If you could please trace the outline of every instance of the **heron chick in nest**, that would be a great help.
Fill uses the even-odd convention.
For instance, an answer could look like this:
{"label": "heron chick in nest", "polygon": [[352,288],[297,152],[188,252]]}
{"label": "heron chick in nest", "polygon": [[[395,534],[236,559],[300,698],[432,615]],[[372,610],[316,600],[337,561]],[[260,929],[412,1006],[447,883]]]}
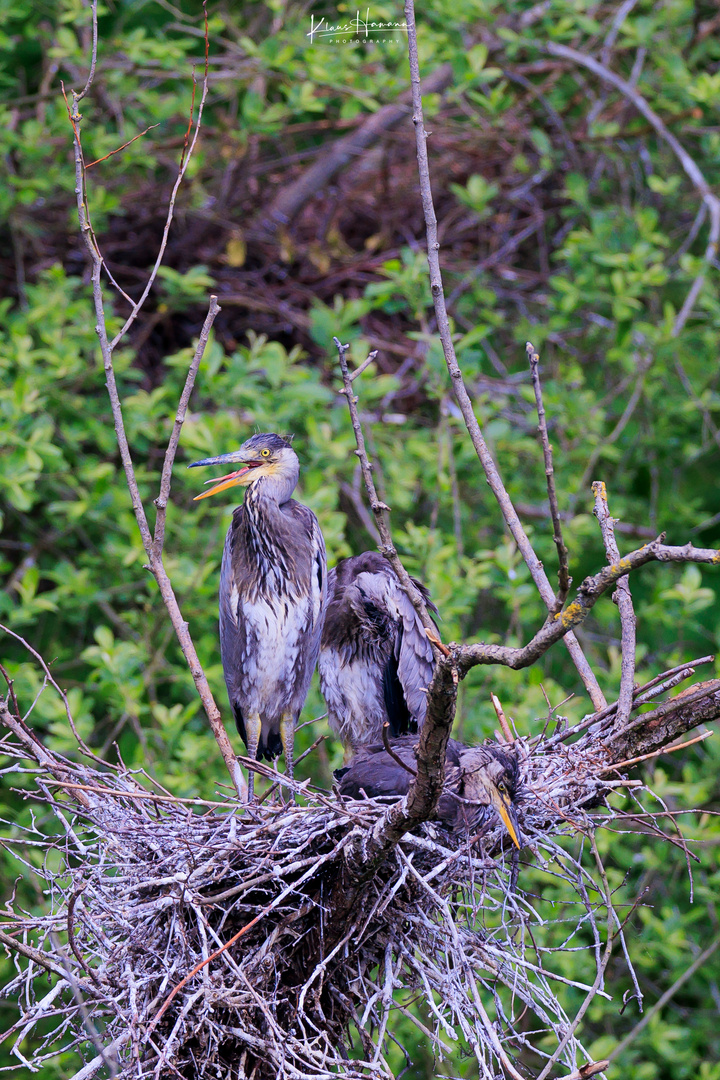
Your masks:
{"label": "heron chick in nest", "polygon": [[[490,807],[496,811],[515,845],[520,848],[520,832],[514,803],[518,794],[519,774],[517,758],[511,752],[492,744],[470,747],[450,738],[447,747],[444,788],[437,809],[437,818],[452,831],[476,828],[486,816]],[[388,741],[394,758],[382,745],[366,747],[357,754],[348,767],[336,771],[340,794],[352,799],[405,796],[409,790],[416,768],[415,749],[418,736],[406,736]]]}

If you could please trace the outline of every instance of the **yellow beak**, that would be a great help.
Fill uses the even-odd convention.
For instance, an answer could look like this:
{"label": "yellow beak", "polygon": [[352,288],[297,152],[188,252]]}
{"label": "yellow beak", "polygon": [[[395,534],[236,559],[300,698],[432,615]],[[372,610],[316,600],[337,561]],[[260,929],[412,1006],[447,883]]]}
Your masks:
{"label": "yellow beak", "polygon": [[193,501],[197,501],[227,489],[234,486],[247,484],[251,478],[250,474],[252,470],[250,467],[245,467],[240,470],[229,474],[216,480],[206,481],[206,483],[212,483],[214,486],[194,498]]}
{"label": "yellow beak", "polygon": [[518,838],[518,827],[515,812],[511,802],[508,798],[494,789],[491,796],[493,806],[496,810],[516,847],[521,851],[521,845]]}
{"label": "yellow beak", "polygon": [[252,461],[252,452],[243,452],[242,448],[238,451],[234,451],[230,453],[200,460],[189,465],[189,468],[201,466],[214,465],[242,462],[242,467],[238,470],[216,479],[206,481],[205,484],[214,484],[210,489],[195,497],[193,501],[197,501],[237,485],[246,485],[253,477],[253,469],[265,463],[261,461]]}

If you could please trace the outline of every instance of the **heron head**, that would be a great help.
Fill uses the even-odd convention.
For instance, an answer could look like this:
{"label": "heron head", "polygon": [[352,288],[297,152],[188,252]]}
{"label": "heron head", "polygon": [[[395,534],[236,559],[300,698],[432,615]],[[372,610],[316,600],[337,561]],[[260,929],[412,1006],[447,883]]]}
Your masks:
{"label": "heron head", "polygon": [[197,461],[187,467],[194,467],[212,465],[226,465],[232,463],[241,463],[242,467],[219,478],[207,481],[212,487],[195,497],[194,502],[235,486],[247,486],[264,477],[279,481],[284,486],[288,484],[291,492],[297,482],[299,465],[297,457],[288,440],[275,433],[259,433],[252,436],[236,451],[226,454]]}
{"label": "heron head", "polygon": [[514,805],[518,786],[518,765],[516,757],[495,746],[490,745],[470,749],[460,756],[459,767],[462,777],[463,796],[465,801],[494,808],[508,832],[514,844],[520,849],[519,828],[517,816]]}

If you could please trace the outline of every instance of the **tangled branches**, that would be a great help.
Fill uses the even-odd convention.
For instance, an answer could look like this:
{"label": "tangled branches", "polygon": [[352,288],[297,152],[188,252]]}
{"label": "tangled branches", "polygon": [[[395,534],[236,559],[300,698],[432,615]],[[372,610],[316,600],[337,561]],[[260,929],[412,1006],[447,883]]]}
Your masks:
{"label": "tangled branches", "polygon": [[[596,825],[636,816],[610,807],[607,798],[621,786],[637,801],[641,782],[624,778],[619,746],[612,750],[613,708],[587,719],[576,741],[568,744],[561,719],[554,717],[555,731],[513,743],[523,781],[518,813],[526,850],[520,862],[509,850],[500,824],[489,810],[475,835],[452,835],[430,821],[405,834],[368,876],[362,869],[362,848],[390,813],[380,800],[349,804],[302,785],[305,806],[276,802],[248,810],[233,801],[179,800],[161,791],[142,772],[78,764],[49,753],[3,703],[0,716],[7,732],[0,745],[13,773],[34,778],[32,814],[13,832],[12,849],[49,896],[49,915],[34,916],[7,907],[0,940],[13,952],[18,975],[5,992],[18,995],[20,1017],[10,1030],[19,1061],[35,1069],[62,1050],[77,1050],[86,1060],[74,1080],[101,1074],[124,1077],[320,1078],[341,1075],[352,1080],[395,1076],[406,1055],[393,1022],[399,1013],[417,1026],[440,1062],[459,1047],[476,1058],[480,1077],[521,1076],[516,1061],[544,1078],[558,1059],[577,1079],[598,1073],[574,1034],[584,1009],[571,1020],[561,1001],[566,983],[586,993],[586,1004],[603,991],[603,976],[614,942],[622,940],[622,926],[594,838]],[[583,947],[596,955],[596,977],[591,986],[553,972],[553,952],[558,948]],[[522,875],[538,860],[549,880],[573,890],[566,916],[524,888]],[[684,699],[696,722],[720,714],[720,681]],[[670,673],[635,695],[636,708],[674,681]],[[646,827],[668,840],[662,817],[639,806]],[[22,1042],[33,1034],[32,1058],[25,1060]],[[353,895],[350,909],[336,902],[339,894]],[[301,786],[267,769],[268,775],[291,786]],[[555,1053],[538,1046],[550,1034]],[[653,729],[655,709],[644,726]]]}

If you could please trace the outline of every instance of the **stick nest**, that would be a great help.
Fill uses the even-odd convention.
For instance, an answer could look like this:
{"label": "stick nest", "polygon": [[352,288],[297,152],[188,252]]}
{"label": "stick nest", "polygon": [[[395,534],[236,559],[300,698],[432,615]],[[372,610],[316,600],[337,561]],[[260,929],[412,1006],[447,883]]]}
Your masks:
{"label": "stick nest", "polygon": [[[275,802],[247,811],[232,803],[186,805],[164,794],[148,794],[148,777],[128,770],[107,771],[40,752],[29,769],[34,744],[17,723],[0,745],[15,770],[34,775],[33,809],[25,827],[14,826],[11,848],[45,890],[49,915],[32,917],[7,904],[2,937],[13,953],[18,975],[5,991],[19,999],[20,1017],[11,1030],[18,1062],[37,1069],[61,1051],[77,1050],[87,1062],[74,1076],[249,1078],[395,1077],[409,1060],[398,1032],[414,1023],[439,1063],[458,1050],[476,1057],[480,1077],[525,1076],[551,1054],[537,1048],[544,1036],[570,1071],[587,1059],[560,1000],[570,984],[590,995],[601,992],[605,958],[600,940],[623,939],[593,835],[598,819],[618,816],[602,803],[619,782],[597,737],[586,733],[570,746],[554,737],[515,742],[523,785],[518,811],[525,847],[521,860],[490,810],[474,835],[453,835],[430,821],[402,839],[370,876],[349,910],[339,916],[335,897],[386,808],[377,801],[343,804],[333,795],[303,793],[306,806]],[[585,985],[552,973],[553,946],[542,947],[542,927],[561,918],[524,884],[533,855],[573,889],[563,947],[584,946],[597,960],[595,985]],[[563,844],[562,835],[581,833],[581,843]]]}

